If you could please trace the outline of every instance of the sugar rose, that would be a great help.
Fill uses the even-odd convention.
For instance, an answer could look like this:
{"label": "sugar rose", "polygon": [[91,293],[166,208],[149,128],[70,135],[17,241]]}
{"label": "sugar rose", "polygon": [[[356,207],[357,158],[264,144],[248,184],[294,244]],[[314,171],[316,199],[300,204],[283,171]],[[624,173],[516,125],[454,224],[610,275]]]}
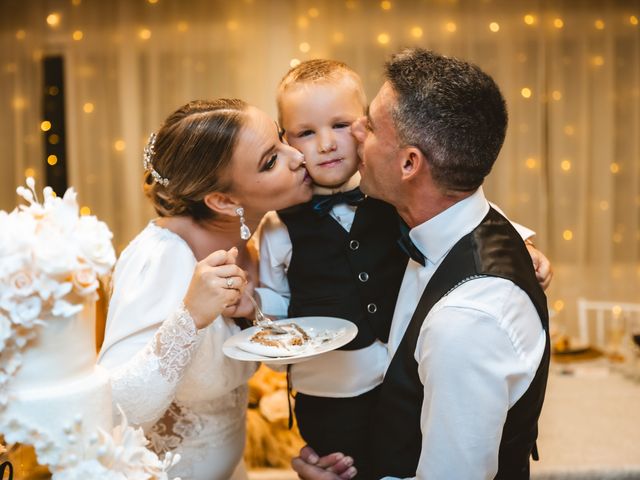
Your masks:
{"label": "sugar rose", "polygon": [[115,262],[115,252],[111,242],[112,234],[105,223],[97,220],[96,216],[82,216],[75,228],[74,235],[75,239],[78,244],[79,250],[83,257],[94,266],[98,275],[103,275],[109,272]]}

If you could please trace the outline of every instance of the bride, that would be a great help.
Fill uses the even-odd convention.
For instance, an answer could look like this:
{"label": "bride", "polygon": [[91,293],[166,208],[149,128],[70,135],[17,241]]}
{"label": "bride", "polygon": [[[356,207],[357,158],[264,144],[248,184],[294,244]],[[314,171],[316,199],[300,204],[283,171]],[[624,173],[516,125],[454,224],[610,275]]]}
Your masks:
{"label": "bride", "polygon": [[169,451],[181,454],[181,460],[169,474],[195,480],[246,479],[242,458],[245,436],[246,382],[258,365],[229,359],[221,353],[224,340],[240,330],[234,319],[252,315],[252,307],[245,295],[251,295],[257,274],[256,259],[247,248],[247,240],[265,213],[307,201],[311,196],[311,186],[301,153],[281,142],[277,126],[265,113],[239,100],[223,100],[190,102],[171,114],[145,147],[145,192],[159,215],[124,250],[116,266],[104,340],[98,361],[111,372],[114,404],[118,404],[131,424],[142,426],[154,449],[159,455]]}

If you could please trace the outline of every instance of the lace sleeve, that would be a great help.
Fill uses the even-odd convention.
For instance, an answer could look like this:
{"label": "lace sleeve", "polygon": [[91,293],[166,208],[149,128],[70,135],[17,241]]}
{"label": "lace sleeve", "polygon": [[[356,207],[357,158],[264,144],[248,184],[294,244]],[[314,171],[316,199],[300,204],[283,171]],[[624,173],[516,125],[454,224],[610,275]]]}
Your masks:
{"label": "lace sleeve", "polygon": [[111,372],[113,404],[119,404],[127,416],[130,423],[144,426],[152,424],[161,417],[173,401],[176,389],[190,361],[198,343],[198,333],[193,320],[182,304],[178,310],[164,321],[148,344],[127,362],[121,365]]}

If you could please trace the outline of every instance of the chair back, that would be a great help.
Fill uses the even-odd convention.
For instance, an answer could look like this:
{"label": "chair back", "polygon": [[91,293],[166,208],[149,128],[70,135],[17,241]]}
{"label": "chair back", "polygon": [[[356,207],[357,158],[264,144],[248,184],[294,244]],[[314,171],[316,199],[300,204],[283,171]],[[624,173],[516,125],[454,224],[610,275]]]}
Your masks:
{"label": "chair back", "polygon": [[[607,301],[594,301],[583,298],[579,298],[577,302],[578,310],[578,319],[579,335],[581,342],[600,348],[606,348],[609,342],[613,341],[619,343],[622,336],[632,323],[640,322],[640,303],[627,303]],[[616,335],[620,335],[619,339],[611,338]]]}

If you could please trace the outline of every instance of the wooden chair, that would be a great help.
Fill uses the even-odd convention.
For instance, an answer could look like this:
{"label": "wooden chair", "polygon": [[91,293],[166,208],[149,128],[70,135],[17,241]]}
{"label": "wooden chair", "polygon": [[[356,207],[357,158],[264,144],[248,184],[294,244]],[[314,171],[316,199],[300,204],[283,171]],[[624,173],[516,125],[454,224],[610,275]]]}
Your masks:
{"label": "wooden chair", "polygon": [[624,335],[625,331],[630,322],[640,322],[640,303],[628,303],[605,301],[594,301],[583,298],[579,298],[577,302],[578,310],[578,318],[579,336],[581,342],[600,348],[606,348],[612,340],[612,335]]}

